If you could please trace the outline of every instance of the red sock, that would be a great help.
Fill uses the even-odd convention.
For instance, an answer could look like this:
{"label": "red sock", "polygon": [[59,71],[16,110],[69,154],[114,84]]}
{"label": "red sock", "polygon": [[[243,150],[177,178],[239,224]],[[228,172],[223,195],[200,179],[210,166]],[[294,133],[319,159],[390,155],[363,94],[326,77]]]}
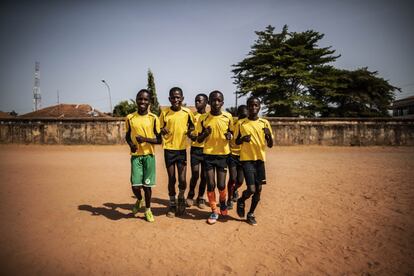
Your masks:
{"label": "red sock", "polygon": [[210,206],[213,212],[216,212],[217,207],[216,196],[215,191],[209,192],[208,190],[207,195],[208,199],[210,204]]}
{"label": "red sock", "polygon": [[226,189],[222,189],[224,190],[219,190],[219,198],[220,202],[225,202],[226,200],[227,192],[226,194]]}

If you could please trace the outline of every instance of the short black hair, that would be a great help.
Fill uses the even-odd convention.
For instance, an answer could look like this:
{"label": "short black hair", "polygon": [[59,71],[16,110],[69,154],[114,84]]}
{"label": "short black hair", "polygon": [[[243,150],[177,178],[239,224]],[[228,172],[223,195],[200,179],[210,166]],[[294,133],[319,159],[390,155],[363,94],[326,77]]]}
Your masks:
{"label": "short black hair", "polygon": [[247,105],[241,105],[239,106],[238,106],[237,110],[237,114],[240,114],[241,113],[243,109],[247,110]]}
{"label": "short black hair", "polygon": [[149,95],[150,99],[152,99],[152,93],[147,89],[142,89],[140,90],[139,90],[136,96],[136,98],[137,98],[139,94],[144,93],[150,94]]}
{"label": "short black hair", "polygon": [[261,101],[258,97],[254,96],[251,96],[247,99],[246,104],[248,105],[250,101],[257,100],[258,100],[261,105]]}
{"label": "short black hair", "polygon": [[217,94],[221,95],[221,96],[224,100],[224,96],[222,92],[217,90],[213,90],[215,91],[210,92],[208,100],[209,99],[210,101],[210,97],[211,98],[213,94]]}
{"label": "short black hair", "polygon": [[200,96],[204,98],[205,98],[206,101],[208,101],[208,96],[207,95],[203,93],[198,93],[200,94],[197,94],[195,98],[196,98]]}
{"label": "short black hair", "polygon": [[180,92],[181,96],[183,96],[183,92],[181,88],[179,87],[174,87],[172,88],[171,88],[169,92],[169,96],[171,97],[173,92],[176,91]]}

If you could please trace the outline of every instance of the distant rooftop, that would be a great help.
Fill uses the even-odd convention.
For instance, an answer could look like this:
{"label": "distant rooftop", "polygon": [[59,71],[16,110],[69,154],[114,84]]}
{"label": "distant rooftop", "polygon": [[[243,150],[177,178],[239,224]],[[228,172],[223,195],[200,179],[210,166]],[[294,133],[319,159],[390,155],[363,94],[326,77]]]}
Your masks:
{"label": "distant rooftop", "polygon": [[392,108],[397,108],[409,106],[413,106],[414,104],[414,96],[412,96],[404,98],[394,101],[392,105]]}
{"label": "distant rooftop", "polygon": [[47,107],[36,111],[24,114],[17,117],[24,118],[79,118],[102,117],[112,117],[108,115],[95,109],[87,104],[61,104],[53,106]]}
{"label": "distant rooftop", "polygon": [[13,118],[16,117],[9,114],[11,113],[6,112],[0,111],[0,118]]}

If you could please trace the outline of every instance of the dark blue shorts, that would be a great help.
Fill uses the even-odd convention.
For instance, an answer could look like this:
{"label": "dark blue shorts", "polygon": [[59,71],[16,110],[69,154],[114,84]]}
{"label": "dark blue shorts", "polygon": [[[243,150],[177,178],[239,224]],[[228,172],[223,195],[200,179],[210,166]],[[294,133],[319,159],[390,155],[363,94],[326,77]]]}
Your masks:
{"label": "dark blue shorts", "polygon": [[195,166],[200,164],[200,163],[204,162],[203,148],[199,147],[191,147],[190,154],[190,162],[191,166]]}
{"label": "dark blue shorts", "polygon": [[205,170],[208,171],[208,170],[216,168],[216,170],[221,171],[226,171],[227,169],[227,159],[228,155],[214,155],[204,154],[204,156]]}
{"label": "dark blue shorts", "polygon": [[230,154],[227,159],[227,163],[229,168],[234,167],[239,167],[241,166],[240,157],[241,156]]}
{"label": "dark blue shorts", "polygon": [[245,179],[246,183],[248,186],[253,185],[262,185],[266,184],[265,168],[264,161],[260,160],[257,160],[253,161],[241,161],[243,169]]}
{"label": "dark blue shorts", "polygon": [[182,163],[185,167],[187,159],[186,150],[171,150],[165,149],[164,152],[164,156],[165,164],[167,168],[171,166],[172,164],[177,163]]}

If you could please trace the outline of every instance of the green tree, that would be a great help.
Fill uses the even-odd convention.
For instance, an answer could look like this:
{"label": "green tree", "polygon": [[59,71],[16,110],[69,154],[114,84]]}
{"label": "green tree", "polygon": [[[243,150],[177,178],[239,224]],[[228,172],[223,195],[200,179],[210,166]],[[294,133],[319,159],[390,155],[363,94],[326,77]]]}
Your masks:
{"label": "green tree", "polygon": [[388,109],[394,98],[394,91],[401,89],[393,86],[387,81],[377,76],[378,72],[370,72],[367,67],[353,71],[337,69],[329,64],[341,56],[333,54],[336,52],[329,47],[322,48],[317,45],[324,35],[311,30],[303,32],[288,32],[288,27],[285,25],[280,33],[274,33],[274,27],[269,26],[263,31],[256,32],[258,37],[246,58],[233,66],[234,79],[237,86],[239,95],[249,94],[261,98],[268,116],[303,116],[307,117],[320,116],[340,116],[357,117],[388,116]]}
{"label": "green tree", "polygon": [[313,82],[310,86],[311,92],[323,102],[323,106],[320,110],[321,116],[340,117],[384,117],[389,116],[388,110],[395,97],[393,91],[400,91],[400,88],[394,87],[387,81],[377,76],[378,72],[374,71],[370,71],[365,67],[353,71],[337,69],[332,67],[326,67],[314,72],[316,80],[325,80],[320,82]]}
{"label": "green tree", "polygon": [[159,116],[161,111],[157,97],[156,89],[155,85],[154,78],[153,74],[149,68],[147,75],[148,75],[147,89],[152,93],[152,101],[150,107],[151,112]]}
{"label": "green tree", "polygon": [[265,112],[269,116],[314,116],[314,111],[320,107],[321,103],[309,92],[308,83],[312,81],[312,72],[317,68],[334,61],[340,56],[333,56],[335,51],[330,49],[332,47],[319,48],[317,42],[322,39],[324,35],[311,30],[299,33],[295,32],[288,32],[288,28],[286,24],[280,33],[274,33],[275,28],[269,25],[264,31],[256,31],[258,37],[246,58],[233,66],[233,72],[239,95],[245,95],[249,93],[260,98],[266,107]]}
{"label": "green tree", "polygon": [[129,114],[134,112],[137,110],[137,106],[134,100],[130,99],[129,101],[127,100],[119,102],[114,108],[113,112],[113,116],[118,117],[124,117]]}

